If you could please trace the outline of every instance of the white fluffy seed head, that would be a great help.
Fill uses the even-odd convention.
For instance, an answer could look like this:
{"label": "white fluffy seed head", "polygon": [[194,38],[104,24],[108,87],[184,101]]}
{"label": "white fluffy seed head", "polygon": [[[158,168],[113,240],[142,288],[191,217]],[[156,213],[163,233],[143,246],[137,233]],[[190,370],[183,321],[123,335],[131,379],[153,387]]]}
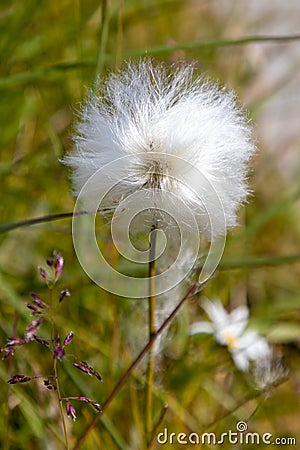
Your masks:
{"label": "white fluffy seed head", "polygon": [[251,368],[250,375],[250,379],[252,383],[258,389],[268,394],[272,388],[277,386],[284,381],[289,378],[289,369],[287,365],[283,362],[282,358],[274,356],[271,351],[269,356],[256,360],[254,365]]}
{"label": "white fluffy seed head", "polygon": [[[129,63],[117,73],[112,73],[103,83],[99,94],[91,94],[82,110],[75,137],[75,152],[64,159],[64,163],[73,169],[72,181],[76,196],[90,176],[107,164],[124,156],[131,155],[126,161],[122,173],[110,173],[109,178],[118,184],[114,199],[114,206],[128,193],[140,189],[152,188],[160,192],[169,191],[176,195],[190,207],[195,214],[201,231],[210,238],[208,212],[204,205],[207,201],[211,201],[209,211],[216,211],[214,236],[222,235],[226,230],[236,225],[236,212],[241,203],[246,199],[248,192],[246,179],[248,162],[255,149],[251,139],[251,131],[244,114],[237,105],[235,95],[206,80],[197,76],[192,65],[185,65],[167,68],[163,65],[153,65],[152,60],[146,59],[136,64]],[[215,195],[211,200],[206,187],[199,180],[196,190],[190,188],[190,171],[183,168],[182,160],[186,161],[203,175],[212,185],[222,204],[227,227],[218,226],[219,204],[215,203]],[[107,182],[100,179],[88,195],[102,195],[107,188]]]}

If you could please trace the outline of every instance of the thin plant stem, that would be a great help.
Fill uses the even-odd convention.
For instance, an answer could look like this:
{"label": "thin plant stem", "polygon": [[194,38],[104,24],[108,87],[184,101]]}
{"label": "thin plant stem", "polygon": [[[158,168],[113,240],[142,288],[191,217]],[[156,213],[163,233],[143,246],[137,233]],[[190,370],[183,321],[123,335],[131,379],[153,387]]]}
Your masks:
{"label": "thin plant stem", "polygon": [[[61,393],[57,366],[57,359],[55,355],[53,358],[53,369],[54,379],[56,387],[56,391],[58,399],[59,406],[62,423],[65,442],[66,450],[70,450],[66,425],[64,413]],[[52,307],[51,312],[50,323],[51,321],[51,338],[52,342],[54,342],[55,336],[55,324],[54,320],[53,297],[53,286],[49,286],[50,292],[50,303]]]}
{"label": "thin plant stem", "polygon": [[[150,234],[150,241],[149,264],[149,296],[148,300],[149,316],[149,342],[156,331],[155,322],[155,303],[156,299],[155,290],[155,258],[156,236],[156,230],[154,226]],[[152,431],[153,396],[154,368],[154,362],[155,358],[154,349],[154,342],[152,342],[149,348],[149,357],[148,366],[147,383],[146,406],[146,427],[147,441],[149,438],[149,444]]]}
{"label": "thin plant stem", "polygon": [[[80,0],[75,0],[74,9],[74,19],[77,26],[79,30],[81,27],[81,9]],[[82,40],[81,37],[76,34],[76,40],[75,38],[76,46],[77,59],[78,61],[82,60],[83,50]],[[80,98],[82,98],[83,94],[83,88],[84,84],[82,81],[84,78],[83,66],[78,71],[78,86],[80,90]]]}
{"label": "thin plant stem", "polygon": [[[10,444],[11,429],[10,428],[10,420],[11,414],[9,404],[9,399],[11,390],[11,386],[9,384],[7,392],[7,398],[5,414],[5,430],[4,441],[3,450],[9,450]],[[18,315],[17,311],[15,311],[14,316],[14,318],[12,330],[12,336],[15,336],[16,334],[17,325],[18,321]],[[9,358],[8,367],[8,371],[9,377],[11,377],[13,366],[12,360],[10,359]]]}
{"label": "thin plant stem", "polygon": [[[229,416],[233,414],[239,409],[245,405],[249,402],[262,396],[263,396],[254,410],[247,419],[247,421],[251,419],[256,412],[259,407],[261,406],[265,399],[265,393],[258,391],[253,394],[249,395],[240,403],[236,405],[233,409],[229,410],[226,411],[222,416],[217,418],[213,421],[210,423],[206,425],[205,430],[208,431],[211,429],[213,429],[216,425]],[[278,383],[275,385],[278,386],[284,383],[288,379],[283,379]]]}
{"label": "thin plant stem", "polygon": [[102,0],[101,11],[102,16],[101,19],[100,37],[99,42],[99,50],[97,60],[95,76],[95,81],[96,83],[98,78],[101,73],[102,73],[104,65],[106,53],[106,47],[108,35],[109,18],[108,11],[108,1],[106,0]]}
{"label": "thin plant stem", "polygon": [[10,416],[9,399],[11,388],[9,385],[7,393],[7,398],[5,414],[5,433],[4,437],[3,450],[9,450],[10,442],[10,436],[11,432],[10,427]]}
{"label": "thin plant stem", "polygon": [[[258,35],[242,37],[234,39],[228,39],[206,40],[184,43],[180,43],[168,46],[169,45],[165,45],[152,47],[147,47],[147,55],[155,56],[160,55],[168,54],[171,52],[183,50],[183,51],[194,50],[202,48],[218,48],[232,46],[241,46],[250,44],[255,43],[262,43],[266,42],[281,43],[298,40],[300,40],[300,34],[294,35],[273,36],[263,35]],[[143,54],[142,50],[138,49],[129,51],[123,53],[124,58],[135,57],[141,56]]]}
{"label": "thin plant stem", "polygon": [[116,68],[120,68],[122,60],[123,32],[123,20],[124,6],[124,2],[123,0],[119,0],[119,4],[118,23],[117,39],[116,54]]}
{"label": "thin plant stem", "polygon": [[168,404],[165,404],[163,407],[163,408],[158,420],[157,421],[155,427],[153,428],[149,444],[149,448],[151,448],[154,442],[154,439],[158,429],[162,422],[163,421],[168,409]]}
{"label": "thin plant stem", "polygon": [[104,403],[103,403],[101,411],[98,412],[79,438],[76,443],[72,450],[78,450],[88,435],[97,423],[100,418],[107,409],[126,382],[129,377],[133,371],[138,365],[147,353],[155,340],[168,326],[183,305],[196,291],[198,292],[199,285],[196,283],[189,288],[184,296],[170,314],[164,321],[160,327],[155,332],[137,356],[123,375],[117,383]]}
{"label": "thin plant stem", "polygon": [[[156,55],[169,54],[172,52],[180,50],[195,50],[201,48],[213,48],[235,46],[249,45],[253,43],[262,43],[269,42],[278,44],[287,42],[300,40],[300,34],[293,35],[284,35],[280,36],[264,35],[258,35],[229,39],[205,40],[193,42],[155,47],[149,47],[147,50],[147,55]],[[115,61],[115,52],[101,55],[102,60],[100,65],[99,59],[92,58],[79,61],[71,61],[52,65],[47,67],[39,68],[7,75],[0,78],[0,87],[8,87],[23,83],[28,83],[38,79],[44,79],[48,76],[54,73],[62,74],[67,71],[81,70],[83,68],[88,68],[102,65],[105,62]],[[145,49],[138,49],[138,50],[123,52],[123,58],[126,59],[132,57],[140,57],[145,55]]]}
{"label": "thin plant stem", "polygon": [[[43,216],[30,219],[23,220],[18,222],[3,224],[0,225],[0,233],[4,233],[12,230],[29,226],[37,224],[45,223],[49,222],[73,217],[73,215],[76,213],[72,212],[68,212],[64,213],[60,213],[48,215]],[[83,214],[88,213],[84,211],[80,213]]]}
{"label": "thin plant stem", "polygon": [[[240,259],[223,259],[218,266],[219,271],[227,270],[254,268],[272,267],[274,266],[298,263],[300,260],[300,253],[296,253],[294,254],[264,256],[250,255],[246,258]],[[94,212],[84,211],[78,211],[76,212],[69,212],[53,214],[43,216],[12,223],[0,224],[0,234],[8,232],[17,229],[39,224],[70,218],[81,215],[94,214]],[[99,215],[112,212],[114,208],[104,208],[98,210]]]}
{"label": "thin plant stem", "polygon": [[[15,229],[21,228],[33,225],[45,223],[68,218],[72,218],[76,216],[91,214],[95,214],[94,212],[86,211],[79,211],[75,212],[73,211],[71,212],[67,212],[47,215],[29,219],[24,220],[17,222],[4,224],[0,224],[0,234],[11,231]],[[98,214],[105,213],[111,212],[114,208],[104,208],[97,211]]]}
{"label": "thin plant stem", "polygon": [[57,365],[57,359],[58,358],[54,357],[54,374],[57,391],[58,398],[60,411],[61,416],[62,420],[63,429],[65,440],[66,450],[70,450],[69,444],[67,431],[65,419],[63,406],[61,394],[60,389],[58,374]]}

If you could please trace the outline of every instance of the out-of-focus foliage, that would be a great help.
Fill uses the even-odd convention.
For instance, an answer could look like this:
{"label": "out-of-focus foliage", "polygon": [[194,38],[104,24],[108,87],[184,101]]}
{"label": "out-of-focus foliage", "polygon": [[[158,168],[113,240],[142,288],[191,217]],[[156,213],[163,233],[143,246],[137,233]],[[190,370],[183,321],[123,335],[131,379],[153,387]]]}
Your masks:
{"label": "out-of-focus foliage", "polygon": [[[219,269],[203,291],[208,298],[219,296],[224,303],[232,306],[247,303],[251,310],[252,323],[273,343],[278,354],[283,354],[290,368],[290,379],[274,390],[273,395],[265,401],[234,368],[228,354],[207,336],[187,338],[187,325],[202,316],[197,298],[185,306],[181,319],[174,323],[157,371],[155,394],[155,416],[157,421],[165,402],[170,406],[158,431],[168,426],[169,432],[206,432],[211,423],[216,434],[236,429],[237,420],[247,420],[250,429],[259,433],[269,432],[276,436],[295,436],[300,443],[299,426],[300,339],[299,156],[299,92],[295,80],[299,82],[299,42],[255,42],[242,45],[224,45],[226,40],[255,35],[294,35],[299,27],[299,5],[295,2],[260,2],[256,0],[245,2],[230,0],[209,1],[201,0],[105,1],[55,0],[44,2],[33,0],[2,0],[0,10],[0,132],[1,225],[35,217],[72,211],[74,204],[66,170],[59,161],[71,147],[72,124],[76,119],[76,111],[98,76],[121,64],[124,58],[136,58],[149,54],[168,62],[195,61],[200,72],[217,79],[237,91],[242,103],[248,107],[254,123],[259,151],[252,164],[251,183],[254,194],[240,217],[241,226],[231,234]],[[73,294],[63,301],[55,320],[61,337],[73,330],[75,336],[71,351],[80,359],[90,362],[103,376],[102,385],[63,362],[61,368],[61,383],[66,395],[84,395],[102,403],[143,345],[147,336],[142,329],[146,307],[139,302],[115,297],[101,290],[88,279],[77,260],[73,250],[70,218],[20,228],[0,234],[0,346],[9,337],[22,334],[31,319],[26,306],[32,291],[49,300],[50,293],[41,280],[37,269],[54,248],[65,256],[65,268],[58,289],[68,288]],[[6,382],[13,374],[44,375],[51,369],[51,358],[37,345],[31,343],[0,364],[0,440],[4,449],[37,450],[63,448],[60,418],[56,398],[37,381],[23,386],[8,386]],[[85,449],[143,449],[145,365],[141,364],[81,447]],[[77,407],[78,418],[76,422],[67,421],[68,433],[73,444],[95,415],[93,409],[84,404]],[[175,443],[164,448],[177,448]]]}

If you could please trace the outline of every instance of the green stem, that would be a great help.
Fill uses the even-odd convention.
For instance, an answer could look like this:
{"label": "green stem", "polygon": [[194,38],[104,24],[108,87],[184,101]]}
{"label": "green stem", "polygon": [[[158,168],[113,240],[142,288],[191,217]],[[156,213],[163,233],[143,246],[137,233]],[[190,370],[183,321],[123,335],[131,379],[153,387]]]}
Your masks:
{"label": "green stem", "polygon": [[[11,411],[9,405],[9,400],[11,392],[11,387],[9,384],[7,392],[7,398],[5,414],[5,430],[4,441],[3,450],[9,450],[10,444],[11,430],[10,425]],[[15,336],[16,334],[18,319],[18,314],[15,310],[14,319],[12,330],[12,336]],[[9,358],[8,365],[8,371],[9,379],[12,375],[13,365],[13,362],[11,358]]]}
{"label": "green stem", "polygon": [[[0,227],[0,233],[4,233],[12,230],[38,224],[50,222],[67,218],[71,218],[75,215],[80,215],[73,212],[67,212],[65,213],[60,213],[47,215],[35,218],[28,219],[17,222],[5,224],[1,224]],[[88,213],[84,211],[80,213],[82,214],[86,214]]]}
{"label": "green stem", "polygon": [[99,44],[99,50],[97,60],[95,76],[95,82],[97,83],[98,76],[102,73],[106,57],[106,47],[108,36],[109,23],[108,6],[108,1],[106,0],[102,0],[101,11],[102,16],[101,21],[100,35]]}
{"label": "green stem", "polygon": [[[255,43],[261,43],[265,42],[282,43],[291,41],[300,40],[300,34],[294,34],[296,35],[275,36],[261,35],[257,35],[237,38],[235,39],[227,39],[207,40],[185,43],[181,43],[168,46],[167,45],[152,47],[147,47],[147,55],[154,56],[168,54],[175,51],[185,51],[194,50],[202,48],[218,48],[232,46],[241,46],[250,44]],[[141,56],[143,53],[141,49],[128,51],[123,53],[124,58]]]}
{"label": "green stem", "polygon": [[166,404],[165,404],[157,422],[154,428],[153,427],[152,433],[149,444],[149,448],[153,448],[152,447],[154,443],[154,440],[157,433],[157,431],[163,420],[165,416],[168,409],[168,405]]}
{"label": "green stem", "polygon": [[116,68],[120,68],[122,61],[122,57],[123,37],[123,24],[124,4],[124,0],[119,0],[119,4],[118,23],[117,39],[116,54]]}
{"label": "green stem", "polygon": [[54,356],[54,374],[56,385],[58,398],[60,411],[61,416],[62,420],[63,429],[65,440],[66,450],[70,450],[66,425],[64,412],[61,394],[59,382],[57,366],[57,360]]}
{"label": "green stem", "polygon": [[[53,358],[53,370],[57,396],[59,405],[60,413],[62,421],[63,430],[65,441],[66,450],[70,450],[68,439],[67,431],[64,412],[61,393],[59,381],[57,363],[57,359],[55,355]],[[49,287],[50,291],[50,296],[51,314],[50,318],[51,326],[51,339],[54,344],[55,340],[55,323],[54,319],[53,296],[53,287]]]}
{"label": "green stem", "polygon": [[[67,71],[76,70],[98,66],[96,74],[103,64],[115,60],[115,53],[110,53],[102,54],[102,48],[104,44],[101,48],[101,57],[89,59],[78,61],[72,61],[56,64],[46,67],[10,74],[0,78],[0,88],[13,86],[22,83],[28,83],[39,79],[43,79],[53,74],[62,74]],[[147,55],[158,55],[169,54],[175,51],[181,50],[185,51],[190,50],[196,50],[200,48],[213,48],[248,45],[254,43],[262,43],[266,42],[277,43],[283,43],[291,41],[296,41],[300,40],[300,34],[293,35],[271,36],[265,35],[258,35],[236,38],[238,39],[230,39],[204,40],[197,42],[185,43],[172,45],[168,45],[156,47],[149,47],[147,50]],[[145,49],[140,49],[123,52],[123,59],[145,56]],[[106,30],[106,36],[108,34]]]}
{"label": "green stem", "polygon": [[[28,219],[17,222],[5,224],[0,224],[0,233],[8,232],[12,230],[29,226],[44,223],[50,222],[67,218],[72,218],[76,216],[91,214],[96,214],[88,211],[79,211],[75,212],[71,212],[60,213],[47,215],[35,218]],[[105,208],[97,211],[99,214],[112,211],[112,208]]]}
{"label": "green stem", "polygon": [[[155,292],[155,258],[156,236],[156,231],[154,226],[150,234],[150,241],[149,264],[149,296],[148,300],[149,316],[149,340],[150,342],[156,330],[155,325],[155,299],[156,301]],[[153,402],[153,394],[154,372],[154,361],[155,357],[154,352],[154,342],[152,342],[149,348],[149,358],[148,365],[147,386],[146,409],[146,427],[147,439],[150,445],[150,440],[152,432],[152,424]]]}

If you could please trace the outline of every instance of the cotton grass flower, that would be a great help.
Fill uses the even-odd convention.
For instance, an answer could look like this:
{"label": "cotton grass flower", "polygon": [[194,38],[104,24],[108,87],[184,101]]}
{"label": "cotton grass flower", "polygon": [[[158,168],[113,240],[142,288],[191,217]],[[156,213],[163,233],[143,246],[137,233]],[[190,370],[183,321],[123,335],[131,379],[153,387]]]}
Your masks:
{"label": "cotton grass flower", "polygon": [[287,366],[283,362],[282,358],[276,357],[271,353],[267,357],[261,358],[257,360],[252,368],[251,375],[251,380],[255,387],[257,389],[263,392],[267,395],[269,395],[273,388],[274,388],[284,381],[289,378],[289,370]]}
{"label": "cotton grass flower", "polygon": [[[246,180],[247,164],[254,151],[250,130],[244,115],[236,102],[235,95],[196,75],[193,65],[185,64],[168,68],[163,65],[154,65],[149,58],[135,63],[129,63],[117,73],[112,73],[103,82],[98,94],[92,93],[82,110],[75,134],[75,151],[64,159],[64,163],[73,169],[72,177],[75,196],[79,193],[86,182],[98,169],[125,156],[129,156],[118,169],[97,180],[95,185],[86,194],[87,199],[106,193],[109,184],[116,184],[115,190],[107,196],[107,206],[115,208],[123,198],[134,191],[152,189],[163,201],[165,192],[170,191],[185,203],[194,213],[201,232],[209,239],[225,234],[226,230],[236,225],[236,213],[239,206],[246,198],[248,193]],[[176,218],[184,224],[185,217],[178,207]],[[207,180],[217,194],[212,196],[203,180]],[[213,233],[210,229],[211,210],[215,213]],[[217,216],[225,215],[226,225],[225,230]],[[193,169],[203,175],[196,180]],[[216,200],[217,195],[223,207]],[[205,202],[210,202],[208,209]]]}
{"label": "cotton grass flower", "polygon": [[213,334],[217,342],[226,347],[231,354],[234,362],[238,369],[242,371],[248,371],[250,362],[259,362],[266,358],[269,360],[271,356],[271,349],[266,340],[262,337],[254,329],[246,329],[248,322],[249,311],[247,307],[241,306],[228,313],[219,300],[213,302],[205,299],[202,304],[203,308],[212,322],[197,322],[191,325],[190,330],[191,335],[202,333],[206,333]]}

